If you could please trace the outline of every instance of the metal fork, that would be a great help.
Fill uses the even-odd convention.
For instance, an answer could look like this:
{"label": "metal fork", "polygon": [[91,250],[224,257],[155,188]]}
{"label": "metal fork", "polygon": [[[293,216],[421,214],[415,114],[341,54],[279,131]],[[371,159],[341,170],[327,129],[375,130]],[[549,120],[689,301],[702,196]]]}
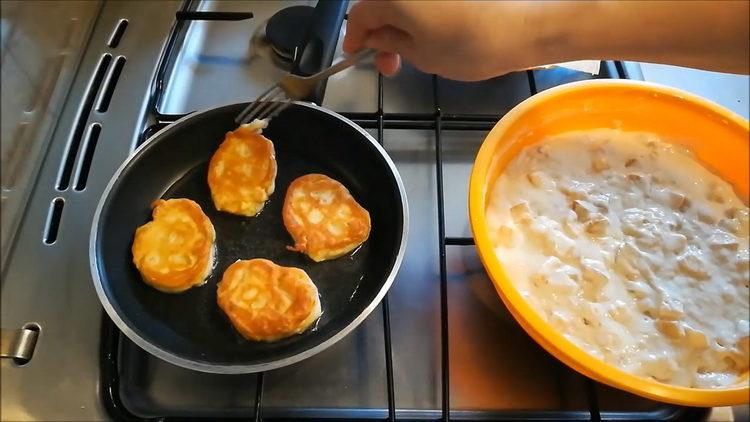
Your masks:
{"label": "metal fork", "polygon": [[267,90],[251,103],[234,119],[238,125],[246,124],[256,119],[269,119],[277,115],[291,104],[295,100],[303,99],[312,93],[318,83],[364,59],[371,57],[376,51],[372,49],[365,49],[345,58],[316,74],[306,77],[288,74],[282,80]]}

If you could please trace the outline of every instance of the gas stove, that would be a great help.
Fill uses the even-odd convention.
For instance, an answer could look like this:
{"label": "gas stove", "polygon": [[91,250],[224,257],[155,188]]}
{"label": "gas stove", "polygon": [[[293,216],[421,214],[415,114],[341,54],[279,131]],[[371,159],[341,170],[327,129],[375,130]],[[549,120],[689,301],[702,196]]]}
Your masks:
{"label": "gas stove", "polygon": [[[316,6],[308,1],[218,2],[108,2],[101,7],[54,133],[45,150],[3,267],[2,328],[26,328],[37,339],[31,359],[2,360],[2,416],[7,419],[65,420],[211,418],[236,417],[260,419],[409,419],[686,420],[706,418],[709,410],[679,407],[651,401],[598,384],[569,369],[538,346],[515,322],[494,292],[473,247],[466,210],[467,186],[472,162],[487,131],[513,106],[539,91],[570,81],[592,78],[624,78],[629,76],[621,62],[603,62],[598,76],[562,69],[549,69],[521,72],[478,83],[455,82],[420,72],[406,65],[398,76],[385,79],[366,63],[331,77],[318,102],[356,122],[382,143],[396,164],[406,186],[412,218],[407,252],[397,279],[383,303],[359,328],[325,352],[288,367],[253,375],[223,375],[200,373],[174,366],[144,352],[121,334],[100,308],[89,273],[87,241],[94,209],[109,178],[120,164],[150,134],[192,111],[253,99],[292,67],[298,34],[288,30],[300,27],[313,9],[306,7],[277,12],[293,6]],[[340,55],[344,24],[333,55]]]}

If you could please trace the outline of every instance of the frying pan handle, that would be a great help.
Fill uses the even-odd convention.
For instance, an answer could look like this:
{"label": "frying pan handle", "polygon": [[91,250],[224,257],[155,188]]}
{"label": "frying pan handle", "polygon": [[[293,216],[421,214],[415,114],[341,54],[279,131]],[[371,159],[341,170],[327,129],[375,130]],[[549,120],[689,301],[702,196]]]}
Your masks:
{"label": "frying pan handle", "polygon": [[[304,36],[297,49],[291,71],[292,74],[303,76],[313,75],[330,66],[333,60],[338,37],[348,4],[348,0],[319,0],[312,15],[312,18]],[[326,81],[321,81],[311,95],[303,100],[314,102],[320,106],[323,99]]]}

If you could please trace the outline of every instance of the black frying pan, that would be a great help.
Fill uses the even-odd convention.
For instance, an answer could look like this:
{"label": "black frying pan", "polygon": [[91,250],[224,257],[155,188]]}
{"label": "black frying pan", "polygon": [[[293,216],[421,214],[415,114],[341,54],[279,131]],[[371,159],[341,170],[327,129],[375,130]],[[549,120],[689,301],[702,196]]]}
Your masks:
{"label": "black frying pan", "polygon": [[[206,181],[208,162],[227,132],[236,128],[233,119],[245,106],[237,104],[192,114],[170,125],[153,136],[124,163],[109,182],[95,214],[90,240],[90,264],[97,293],[106,311],[119,328],[133,341],[147,351],[167,361],[190,369],[221,373],[248,373],[284,366],[308,357],[330,346],[356,327],[378,304],[392,283],[404,253],[408,218],[405,193],[399,174],[383,149],[363,130],[342,116],[310,104],[296,103],[273,119],[264,133],[275,145],[278,172],[275,191],[259,216],[250,218],[219,212],[213,206]],[[227,266],[239,259],[266,258],[280,265],[298,267],[306,271],[319,289],[323,313],[316,326],[303,333],[272,343],[247,341],[237,333],[216,303],[216,286]],[[155,198],[189,198],[199,203],[216,229],[217,266],[206,284],[178,294],[162,293],[145,284],[132,263],[131,246],[135,229],[150,219],[150,204]],[[355,254],[316,264],[305,255],[285,250],[292,242],[282,222],[281,209],[288,185],[297,177],[312,172],[325,174],[343,183],[361,205],[370,211],[372,225],[370,238]]]}

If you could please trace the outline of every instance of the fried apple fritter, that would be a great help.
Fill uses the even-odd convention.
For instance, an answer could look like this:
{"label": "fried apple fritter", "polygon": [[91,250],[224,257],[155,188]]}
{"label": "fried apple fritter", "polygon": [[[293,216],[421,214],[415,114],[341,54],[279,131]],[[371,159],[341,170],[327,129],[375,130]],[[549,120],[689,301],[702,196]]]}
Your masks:
{"label": "fried apple fritter", "polygon": [[219,307],[225,312],[233,326],[247,339],[258,341],[273,341],[304,332],[321,315],[321,306],[317,288],[305,272],[298,268],[280,266],[267,259],[238,260],[228,267],[218,285],[217,300]]}
{"label": "fried apple fritter", "polygon": [[227,133],[224,140],[210,160],[208,172],[208,182],[214,204],[217,210],[245,216],[255,216],[262,210],[263,206],[275,189],[275,180],[277,168],[273,143],[260,133],[266,122],[255,121]]}
{"label": "fried apple fritter", "polygon": [[368,239],[371,227],[370,214],[352,196],[346,187],[336,180],[321,174],[308,174],[298,178],[291,183],[287,191],[282,212],[283,222],[295,243],[287,249],[304,253],[317,262],[337,258],[352,251]]}
{"label": "fried apple fritter", "polygon": [[146,283],[163,292],[176,293],[204,283],[213,268],[215,232],[211,222],[198,204],[191,200],[182,199],[157,200],[152,203],[152,220],[137,229],[132,247],[133,261]]}

